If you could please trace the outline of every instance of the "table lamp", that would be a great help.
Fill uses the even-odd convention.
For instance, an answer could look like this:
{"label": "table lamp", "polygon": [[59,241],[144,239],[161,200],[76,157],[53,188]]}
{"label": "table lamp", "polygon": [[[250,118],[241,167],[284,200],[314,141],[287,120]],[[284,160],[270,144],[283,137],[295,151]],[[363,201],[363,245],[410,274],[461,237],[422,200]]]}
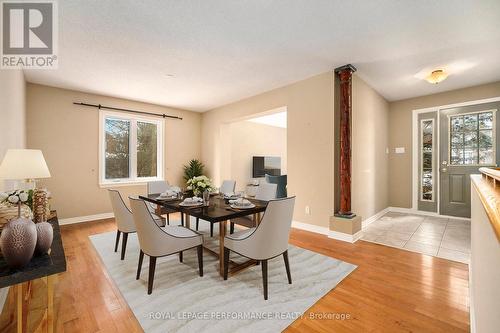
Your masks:
{"label": "table lamp", "polygon": [[[28,183],[35,182],[35,179],[48,178],[51,176],[43,155],[42,150],[28,149],[9,149],[0,165],[0,179],[15,180],[24,180]],[[37,187],[35,183],[32,187]]]}

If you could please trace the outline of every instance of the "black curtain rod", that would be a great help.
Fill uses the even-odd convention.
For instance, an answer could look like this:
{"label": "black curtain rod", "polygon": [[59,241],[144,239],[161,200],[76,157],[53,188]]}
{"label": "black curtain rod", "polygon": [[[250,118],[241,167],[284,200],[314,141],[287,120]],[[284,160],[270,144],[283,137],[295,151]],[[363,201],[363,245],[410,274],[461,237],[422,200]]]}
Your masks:
{"label": "black curtain rod", "polygon": [[174,116],[163,114],[158,114],[147,112],[129,109],[119,108],[101,105],[102,104],[92,104],[80,102],[73,102],[74,105],[86,106],[91,107],[95,107],[99,109],[105,109],[112,110],[121,111],[140,114],[155,116],[158,116],[164,118],[169,118],[182,120],[183,118],[182,117]]}

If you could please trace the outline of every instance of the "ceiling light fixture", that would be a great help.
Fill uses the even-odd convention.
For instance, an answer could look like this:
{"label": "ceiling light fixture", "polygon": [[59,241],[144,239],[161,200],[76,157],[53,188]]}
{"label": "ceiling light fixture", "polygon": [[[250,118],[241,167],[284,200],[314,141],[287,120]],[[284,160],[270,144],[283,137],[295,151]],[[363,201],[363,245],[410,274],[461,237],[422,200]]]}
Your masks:
{"label": "ceiling light fixture", "polygon": [[448,73],[441,69],[437,70],[435,70],[425,78],[426,81],[432,84],[437,84],[443,81],[448,77]]}

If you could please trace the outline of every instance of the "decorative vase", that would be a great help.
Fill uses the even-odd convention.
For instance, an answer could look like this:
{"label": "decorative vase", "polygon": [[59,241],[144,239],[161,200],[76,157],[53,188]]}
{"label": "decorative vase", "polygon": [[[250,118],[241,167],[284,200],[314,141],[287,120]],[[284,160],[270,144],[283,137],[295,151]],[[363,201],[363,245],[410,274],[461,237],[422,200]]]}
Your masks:
{"label": "decorative vase", "polygon": [[18,218],[10,221],[4,227],[0,236],[0,246],[3,256],[10,267],[17,268],[21,268],[29,262],[33,256],[37,240],[37,232],[35,224],[31,220],[24,218]]}
{"label": "decorative vase", "polygon": [[[6,202],[4,203],[0,203],[0,232],[5,224],[11,220],[18,218],[18,204],[11,204]],[[31,209],[26,205],[22,203],[21,208],[21,217],[28,219],[32,219],[33,215]]]}
{"label": "decorative vase", "polygon": [[48,208],[48,194],[46,189],[35,189],[33,193],[33,220],[35,223],[46,222],[48,215],[50,212]]}
{"label": "decorative vase", "polygon": [[50,248],[52,244],[53,238],[53,228],[51,224],[47,222],[36,223],[37,238],[36,242],[35,253],[39,255],[47,253]]}

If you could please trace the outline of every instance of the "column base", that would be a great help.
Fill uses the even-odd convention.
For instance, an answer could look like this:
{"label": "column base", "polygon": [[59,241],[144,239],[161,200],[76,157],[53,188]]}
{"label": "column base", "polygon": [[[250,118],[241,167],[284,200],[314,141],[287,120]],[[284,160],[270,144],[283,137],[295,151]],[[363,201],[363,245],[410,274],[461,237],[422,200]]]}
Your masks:
{"label": "column base", "polygon": [[330,217],[329,234],[329,238],[333,238],[339,240],[348,242],[353,243],[359,239],[362,235],[362,221],[361,216],[356,216],[355,214],[347,215],[339,215],[335,215]]}

